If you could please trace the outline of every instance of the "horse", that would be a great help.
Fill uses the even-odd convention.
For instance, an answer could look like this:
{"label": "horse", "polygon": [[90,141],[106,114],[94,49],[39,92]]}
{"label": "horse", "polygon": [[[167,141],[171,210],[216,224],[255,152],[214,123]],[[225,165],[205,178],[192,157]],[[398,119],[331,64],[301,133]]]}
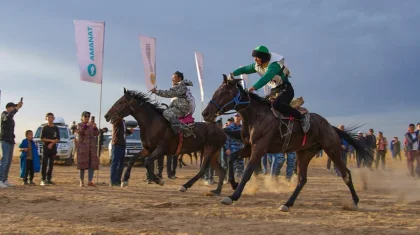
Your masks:
{"label": "horse", "polygon": [[[230,110],[235,110],[241,115],[243,122],[240,135],[245,146],[237,152],[232,154],[229,163],[229,181],[235,191],[231,196],[222,198],[221,204],[230,205],[239,199],[246,184],[250,179],[253,172],[261,161],[262,156],[267,153],[278,153],[297,152],[298,183],[293,193],[286,203],[278,209],[286,213],[293,205],[298,195],[307,181],[307,171],[310,160],[322,149],[326,152],[340,172],[344,181],[351,193],[354,205],[356,208],[359,200],[353,185],[350,171],[346,167],[341,158],[342,149],[340,139],[344,139],[356,149],[358,159],[367,166],[373,161],[373,157],[361,144],[349,130],[342,131],[330,125],[326,119],[315,113],[310,113],[310,128],[307,133],[304,133],[299,121],[289,117],[283,117],[273,113],[270,100],[244,90],[240,82],[242,79],[228,78],[224,74],[222,84],[215,92],[212,99],[202,113],[204,120],[210,122],[214,122],[217,116],[223,115]],[[235,159],[239,157],[251,157],[239,184],[234,181],[232,166]]]}
{"label": "horse", "polygon": [[200,151],[205,163],[201,167],[199,173],[191,179],[185,184],[180,187],[179,191],[185,192],[199,179],[204,175],[205,171],[210,165],[216,172],[219,175],[220,179],[216,190],[211,190],[209,195],[220,195],[222,189],[225,172],[216,158],[211,157],[222,148],[226,141],[227,137],[225,134],[216,124],[203,122],[196,122],[193,131],[196,136],[183,137],[182,133],[176,135],[171,128],[169,123],[162,115],[164,110],[158,102],[151,100],[149,95],[141,92],[126,90],[124,87],[124,93],[122,97],[118,99],[104,116],[107,122],[113,123],[131,114],[136,120],[141,131],[140,136],[143,148],[139,154],[133,156],[126,169],[121,187],[127,186],[133,164],[140,157],[145,158],[145,166],[152,181],[160,185],[164,185],[164,181],[155,175],[153,171],[153,167],[151,163],[155,160],[166,155],[177,155]]}

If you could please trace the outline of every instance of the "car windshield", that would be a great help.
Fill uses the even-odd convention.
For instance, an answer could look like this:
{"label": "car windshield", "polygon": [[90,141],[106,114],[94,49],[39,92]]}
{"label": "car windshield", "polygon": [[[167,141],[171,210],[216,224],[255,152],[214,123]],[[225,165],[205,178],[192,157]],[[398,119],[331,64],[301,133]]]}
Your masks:
{"label": "car windshield", "polygon": [[127,136],[126,139],[136,140],[140,140],[140,130],[134,130],[134,132],[130,135]]}
{"label": "car windshield", "polygon": [[[67,128],[63,127],[59,127],[60,134],[60,138],[63,139],[69,139],[69,133]],[[40,138],[42,127],[39,127],[36,132],[34,136],[34,138]]]}

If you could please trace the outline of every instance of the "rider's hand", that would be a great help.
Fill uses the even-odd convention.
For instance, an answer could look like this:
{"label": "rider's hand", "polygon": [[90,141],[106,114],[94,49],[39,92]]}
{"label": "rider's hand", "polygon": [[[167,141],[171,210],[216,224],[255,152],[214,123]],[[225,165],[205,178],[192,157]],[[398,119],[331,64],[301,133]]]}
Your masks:
{"label": "rider's hand", "polygon": [[254,87],[250,87],[248,90],[248,92],[252,92],[256,90]]}
{"label": "rider's hand", "polygon": [[226,154],[229,155],[231,154],[231,151],[230,150],[226,150]]}
{"label": "rider's hand", "polygon": [[156,87],[151,90],[152,93],[156,93],[156,89],[157,91]]}

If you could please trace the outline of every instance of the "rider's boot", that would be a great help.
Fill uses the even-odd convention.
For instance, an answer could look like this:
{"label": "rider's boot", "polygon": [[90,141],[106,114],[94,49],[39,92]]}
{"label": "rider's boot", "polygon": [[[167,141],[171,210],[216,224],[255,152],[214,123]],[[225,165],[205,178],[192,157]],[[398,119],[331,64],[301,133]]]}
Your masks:
{"label": "rider's boot", "polygon": [[310,114],[308,113],[301,115],[301,122],[302,128],[304,133],[307,133],[310,128]]}
{"label": "rider's boot", "polygon": [[182,123],[175,117],[171,117],[170,119],[171,127],[173,130],[175,134],[179,134],[182,130],[182,125],[181,127]]}

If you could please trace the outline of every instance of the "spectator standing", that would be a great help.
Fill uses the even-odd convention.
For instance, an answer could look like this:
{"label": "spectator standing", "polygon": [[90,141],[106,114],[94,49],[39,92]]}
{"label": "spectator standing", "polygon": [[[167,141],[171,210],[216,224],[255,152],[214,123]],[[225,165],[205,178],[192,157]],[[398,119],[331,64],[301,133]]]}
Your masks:
{"label": "spectator standing", "polygon": [[[359,131],[357,136],[356,139],[358,139],[361,146],[361,147],[366,148],[367,148],[367,142],[366,137],[364,137],[362,132]],[[358,159],[356,155],[357,167],[358,168],[362,167],[361,166],[361,160],[359,160],[359,157]],[[373,158],[373,155],[372,156]]]}
{"label": "spectator standing", "polygon": [[376,169],[378,169],[379,163],[380,160],[381,162],[382,169],[385,169],[385,165],[387,148],[387,143],[388,145],[386,138],[384,137],[382,132],[378,132],[377,142],[376,143],[377,147],[376,162]]}
{"label": "spectator standing", "polygon": [[20,176],[23,180],[23,185],[28,185],[32,186],[37,185],[33,181],[34,177],[34,173],[40,171],[40,161],[38,153],[38,149],[37,146],[33,140],[33,133],[31,130],[27,130],[25,133],[26,138],[22,140],[21,144],[19,146],[21,153],[20,159],[21,157],[20,165],[21,167]]}
{"label": "spectator standing", "polygon": [[21,100],[17,105],[11,102],[6,104],[6,110],[1,115],[1,124],[0,139],[0,143],[2,151],[2,157],[0,161],[0,188],[14,187],[15,186],[8,181],[8,175],[9,171],[12,161],[15,142],[15,138],[14,129],[15,127],[14,116],[23,105]]}
{"label": "spectator standing", "polygon": [[73,122],[70,129],[71,129],[72,136],[73,135],[75,135],[77,130],[77,125],[75,121],[73,121]]}
{"label": "spectator standing", "polygon": [[[108,132],[108,128],[106,127],[105,127],[99,130],[99,145],[100,145],[99,147],[98,158],[100,158],[104,142],[105,141],[104,134]],[[96,140],[95,141],[96,143]]]}
{"label": "spectator standing", "polygon": [[398,138],[399,137],[393,137],[395,138],[391,141],[390,145],[390,149],[392,153],[392,158],[395,159],[397,158],[397,156],[399,157],[400,161],[402,160],[401,155],[401,143]]}
{"label": "spectator standing", "polygon": [[[408,131],[405,135],[405,145],[407,160],[407,165],[410,175],[414,177],[417,173],[417,177],[420,177],[420,153],[419,134],[419,130],[415,131],[415,127],[414,124],[410,124],[409,127]],[[414,161],[416,161],[416,168],[414,171]]]}
{"label": "spectator standing", "polygon": [[77,152],[77,169],[79,170],[80,182],[81,187],[85,186],[84,183],[85,170],[88,170],[88,186],[96,186],[93,182],[94,170],[99,170],[99,160],[96,147],[95,138],[99,135],[99,131],[96,124],[93,120],[89,121],[91,116],[90,112],[84,111],[81,116],[81,123],[78,124],[77,129],[78,138],[77,141],[78,145]]}
{"label": "spectator standing", "polygon": [[52,175],[54,163],[55,158],[57,154],[57,144],[60,140],[60,133],[58,127],[54,125],[54,120],[55,118],[53,113],[47,113],[46,116],[47,124],[43,126],[40,137],[43,144],[43,152],[42,163],[41,174],[42,172],[41,186],[49,185],[53,185],[52,179]]}
{"label": "spectator standing", "polygon": [[280,175],[280,172],[283,165],[286,161],[286,180],[289,181],[290,181],[293,175],[296,162],[296,152],[289,152],[288,154],[287,152],[287,161],[286,158],[286,154],[280,153],[279,154],[279,162],[278,169],[276,173],[276,175]]}
{"label": "spectator standing", "polygon": [[112,138],[111,156],[110,177],[110,186],[121,186],[121,179],[125,164],[124,160],[125,156],[126,148],[126,139],[127,135],[133,134],[133,129],[128,130],[125,123],[125,119],[119,119],[114,121],[113,125]]}
{"label": "spectator standing", "polygon": [[[377,144],[376,146],[376,138],[374,134],[374,130],[370,128],[368,133],[366,133],[366,147],[373,158]],[[373,166],[369,166],[370,168]]]}
{"label": "spectator standing", "polygon": [[[226,145],[225,144],[226,153],[229,157],[231,153],[235,152],[242,148],[243,147],[242,140],[238,140],[230,137],[228,137]],[[241,178],[244,170],[244,158],[239,158],[241,159],[237,159],[234,163],[234,167],[235,177],[240,178]],[[241,130],[241,118],[239,114],[237,112],[234,117],[234,122],[227,127],[226,129],[230,131],[236,131]]]}

